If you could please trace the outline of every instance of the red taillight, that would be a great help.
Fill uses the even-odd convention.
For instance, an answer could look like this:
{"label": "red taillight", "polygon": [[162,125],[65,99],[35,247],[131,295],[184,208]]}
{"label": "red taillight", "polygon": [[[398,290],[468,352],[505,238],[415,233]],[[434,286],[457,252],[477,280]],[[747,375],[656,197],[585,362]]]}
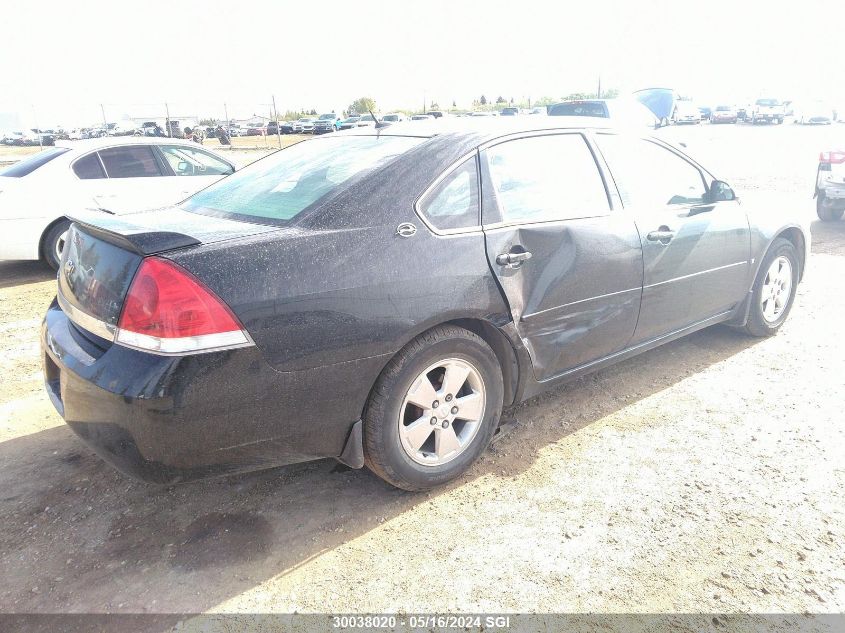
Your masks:
{"label": "red taillight", "polygon": [[116,341],[128,346],[164,354],[191,353],[247,345],[250,341],[241,324],[224,303],[209,289],[184,269],[167,260],[153,257],[143,261],[130,286],[119,321]]}
{"label": "red taillight", "polygon": [[839,151],[831,151],[829,152],[821,152],[819,156],[819,163],[825,163],[840,164],[845,163],[845,152]]}

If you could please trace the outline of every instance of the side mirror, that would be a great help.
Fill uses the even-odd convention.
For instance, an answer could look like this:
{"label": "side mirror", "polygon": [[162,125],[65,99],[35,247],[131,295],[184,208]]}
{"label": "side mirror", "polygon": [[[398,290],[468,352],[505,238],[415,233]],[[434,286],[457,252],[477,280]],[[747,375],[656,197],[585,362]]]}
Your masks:
{"label": "side mirror", "polygon": [[711,184],[706,197],[707,203],[713,203],[723,201],[732,201],[736,199],[735,193],[727,183],[715,179]]}

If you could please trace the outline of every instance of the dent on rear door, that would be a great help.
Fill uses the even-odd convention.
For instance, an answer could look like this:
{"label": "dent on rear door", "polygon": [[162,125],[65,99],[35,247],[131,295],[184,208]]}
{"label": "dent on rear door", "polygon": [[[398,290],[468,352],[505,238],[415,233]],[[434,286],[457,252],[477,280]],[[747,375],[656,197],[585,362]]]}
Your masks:
{"label": "dent on rear door", "polygon": [[[531,355],[536,378],[542,381],[623,349],[633,334],[640,306],[642,287],[642,265],[639,237],[632,219],[615,215],[520,226],[487,231],[488,258],[506,294],[514,321]],[[506,252],[516,243],[531,252],[533,257],[519,268],[510,269],[495,264],[496,254]]]}

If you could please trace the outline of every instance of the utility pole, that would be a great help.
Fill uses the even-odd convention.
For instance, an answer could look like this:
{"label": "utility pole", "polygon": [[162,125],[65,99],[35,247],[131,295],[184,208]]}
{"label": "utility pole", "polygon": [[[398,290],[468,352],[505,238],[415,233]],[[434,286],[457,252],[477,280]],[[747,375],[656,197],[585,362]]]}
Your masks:
{"label": "utility pole", "polygon": [[100,107],[101,105],[101,111],[103,119],[104,125],[104,131],[106,131],[107,133],[108,127],[103,105],[101,102]]}
{"label": "utility pole", "polygon": [[168,137],[172,137],[170,116],[169,113],[169,106],[167,102],[165,102],[166,114],[166,121],[167,135]]}
{"label": "utility pole", "polygon": [[224,111],[226,122],[226,134],[229,134],[230,122],[228,114],[227,105],[228,104],[224,103]]}
{"label": "utility pole", "polygon": [[598,81],[598,86],[597,95],[597,99],[601,99],[601,77],[599,74]]}
{"label": "utility pole", "polygon": [[427,113],[426,112],[426,93],[424,89],[423,94],[423,114]]}
{"label": "utility pole", "polygon": [[280,123],[278,117],[278,112],[276,106],[275,99],[274,95],[271,95],[272,99],[272,104],[274,113],[274,117],[276,121],[277,137],[278,145],[281,150]]}

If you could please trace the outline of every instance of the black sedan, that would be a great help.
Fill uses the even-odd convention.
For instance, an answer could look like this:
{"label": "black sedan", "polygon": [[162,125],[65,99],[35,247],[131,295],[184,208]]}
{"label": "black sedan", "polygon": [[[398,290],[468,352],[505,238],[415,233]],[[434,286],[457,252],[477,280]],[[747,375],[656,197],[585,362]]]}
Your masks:
{"label": "black sedan", "polygon": [[74,218],[62,257],[57,296],[44,318],[42,338],[45,381],[49,397],[72,429],[105,459],[127,473],[150,482],[170,482],[329,457],[355,467],[365,466],[397,487],[416,491],[441,484],[462,474],[486,448],[498,426],[502,409],[578,376],[713,324],[726,323],[757,337],[775,334],[789,314],[809,251],[809,232],[802,224],[767,207],[756,210],[684,153],[660,141],[605,129],[608,120],[572,117],[553,122],[515,117],[507,121],[452,120],[452,128],[406,124],[329,136],[297,144],[259,161],[194,195],[178,207],[129,216],[93,215]]}

